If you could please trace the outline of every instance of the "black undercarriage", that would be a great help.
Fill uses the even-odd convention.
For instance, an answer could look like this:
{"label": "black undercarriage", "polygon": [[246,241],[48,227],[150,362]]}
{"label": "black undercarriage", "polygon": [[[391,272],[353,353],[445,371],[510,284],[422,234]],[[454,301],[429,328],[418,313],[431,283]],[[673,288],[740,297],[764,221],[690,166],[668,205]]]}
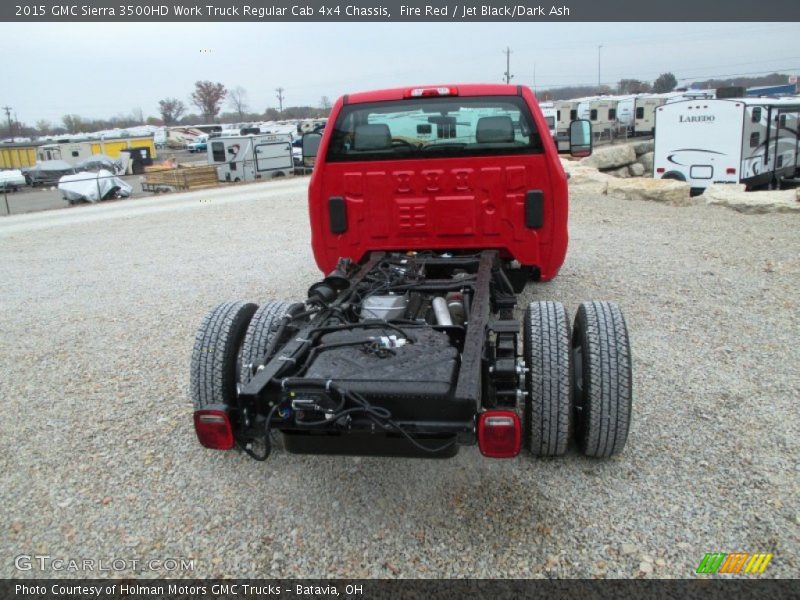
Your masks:
{"label": "black undercarriage", "polygon": [[361,265],[342,260],[336,271],[310,288],[308,299],[281,316],[262,356],[243,367],[247,375],[238,385],[233,420],[237,441],[257,458],[269,453],[269,431],[281,431],[287,451],[300,453],[361,454],[440,457],[453,456],[461,445],[476,443],[475,418],[484,408],[501,407],[515,409],[523,387],[518,356],[519,323],[512,318],[517,293],[529,274],[510,271],[495,251],[472,254],[422,253],[374,253]]}

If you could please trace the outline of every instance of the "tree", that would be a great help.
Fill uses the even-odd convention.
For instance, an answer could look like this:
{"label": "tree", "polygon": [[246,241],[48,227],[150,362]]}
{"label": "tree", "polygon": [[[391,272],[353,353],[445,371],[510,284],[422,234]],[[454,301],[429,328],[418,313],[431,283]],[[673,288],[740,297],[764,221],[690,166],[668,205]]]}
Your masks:
{"label": "tree", "polygon": [[278,110],[274,108],[269,108],[265,110],[264,119],[267,121],[276,121],[280,119],[280,114]]}
{"label": "tree", "polygon": [[653,91],[656,93],[664,93],[672,91],[677,85],[677,80],[671,72],[660,74],[653,84]]}
{"label": "tree", "polygon": [[200,109],[206,121],[213,120],[220,111],[221,105],[228,93],[224,85],[220,83],[214,83],[210,81],[197,81],[195,84],[195,90],[192,94],[192,103]]}
{"label": "tree", "polygon": [[83,122],[80,116],[73,114],[69,114],[62,117],[62,121],[66,130],[70,133],[79,133],[83,127]]}
{"label": "tree", "polygon": [[245,114],[247,113],[248,107],[246,100],[247,92],[242,86],[237,86],[229,91],[229,100],[231,106],[239,116],[239,120],[242,121],[245,119]]}
{"label": "tree", "polygon": [[631,94],[648,92],[652,89],[649,83],[641,81],[637,79],[623,79],[619,81],[617,90],[619,94]]}
{"label": "tree", "polygon": [[166,98],[159,101],[159,110],[165,125],[175,124],[185,112],[186,108],[183,102],[175,98]]}
{"label": "tree", "polygon": [[48,120],[42,119],[35,122],[37,123],[35,125],[37,131],[42,135],[49,135],[52,130],[52,125]]}
{"label": "tree", "polygon": [[326,113],[324,114],[328,114],[330,112],[332,105],[330,100],[328,96],[322,96],[321,100],[320,101],[320,109]]}
{"label": "tree", "polygon": [[144,115],[143,111],[141,107],[137,107],[131,110],[131,119],[137,124],[144,124]]}

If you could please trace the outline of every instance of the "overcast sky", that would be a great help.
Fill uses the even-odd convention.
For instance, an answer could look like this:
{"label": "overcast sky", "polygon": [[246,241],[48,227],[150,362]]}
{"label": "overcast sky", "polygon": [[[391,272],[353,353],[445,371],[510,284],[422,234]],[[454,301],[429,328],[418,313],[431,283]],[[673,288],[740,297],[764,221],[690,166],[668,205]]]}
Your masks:
{"label": "overcast sky", "polygon": [[505,68],[505,46],[512,47],[511,66],[514,82],[534,86],[539,88],[597,83],[598,47],[601,43],[601,82],[613,84],[623,77],[651,80],[664,71],[672,71],[683,85],[687,79],[780,71],[800,73],[800,23],[596,23],[540,24],[533,23],[315,24],[293,23],[199,24],[57,24],[1,23],[0,28],[0,104],[13,107],[19,120],[30,125],[40,118],[56,123],[68,112],[99,119],[128,113],[140,106],[146,115],[158,115],[158,99],[173,95],[188,104],[194,81],[203,78],[245,88],[250,109],[259,112],[277,105],[274,88],[285,87],[285,105],[318,105],[322,96],[334,97],[357,90],[425,83],[501,81]]}

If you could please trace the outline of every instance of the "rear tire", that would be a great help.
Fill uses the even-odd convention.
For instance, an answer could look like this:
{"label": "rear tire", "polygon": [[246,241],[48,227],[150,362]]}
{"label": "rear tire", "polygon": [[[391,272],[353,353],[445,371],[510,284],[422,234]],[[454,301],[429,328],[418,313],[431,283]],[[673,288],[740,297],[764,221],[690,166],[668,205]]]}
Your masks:
{"label": "rear tire", "polygon": [[528,370],[526,374],[525,427],[526,442],[534,456],[561,456],[566,452],[570,436],[572,411],[571,400],[570,341],[569,324],[564,306],[560,302],[545,301],[531,303],[525,312],[524,323],[524,358]]}
{"label": "rear tire", "polygon": [[622,451],[626,443],[631,419],[632,397],[631,352],[626,324],[621,311],[615,303],[595,301],[580,305],[575,321],[572,339],[575,417],[577,440],[582,451],[587,456],[600,458],[609,457]]}
{"label": "rear tire", "polygon": [[240,382],[244,383],[249,382],[252,377],[251,365],[262,358],[269,348],[280,326],[285,315],[294,312],[298,312],[303,305],[284,301],[269,301],[259,307],[251,319],[243,340],[240,362]]}
{"label": "rear tire", "polygon": [[196,334],[192,355],[190,381],[192,399],[196,410],[211,405],[236,406],[237,366],[240,347],[250,320],[258,307],[254,304],[237,301],[219,304],[205,317]]}

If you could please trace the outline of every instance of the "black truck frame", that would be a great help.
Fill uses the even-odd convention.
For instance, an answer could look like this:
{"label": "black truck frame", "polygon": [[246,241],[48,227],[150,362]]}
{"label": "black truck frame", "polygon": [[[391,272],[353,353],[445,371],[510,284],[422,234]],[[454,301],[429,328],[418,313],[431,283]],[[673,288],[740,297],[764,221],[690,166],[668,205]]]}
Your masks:
{"label": "black truck frame", "polygon": [[196,336],[191,377],[197,436],[204,446],[221,450],[237,447],[260,461],[269,456],[274,433],[281,432],[286,451],[298,453],[436,457],[453,457],[461,446],[478,444],[484,455],[499,458],[517,455],[521,441],[535,456],[563,455],[573,436],[587,455],[602,457],[619,452],[626,442],[631,410],[631,367],[627,328],[618,306],[605,302],[586,303],[580,306],[572,333],[562,304],[555,302],[531,302],[521,322],[515,318],[516,300],[532,273],[512,266],[494,250],[475,252],[372,252],[360,265],[342,259],[334,272],[312,286],[304,303],[269,302],[261,306],[242,302],[220,304],[208,314]]}

